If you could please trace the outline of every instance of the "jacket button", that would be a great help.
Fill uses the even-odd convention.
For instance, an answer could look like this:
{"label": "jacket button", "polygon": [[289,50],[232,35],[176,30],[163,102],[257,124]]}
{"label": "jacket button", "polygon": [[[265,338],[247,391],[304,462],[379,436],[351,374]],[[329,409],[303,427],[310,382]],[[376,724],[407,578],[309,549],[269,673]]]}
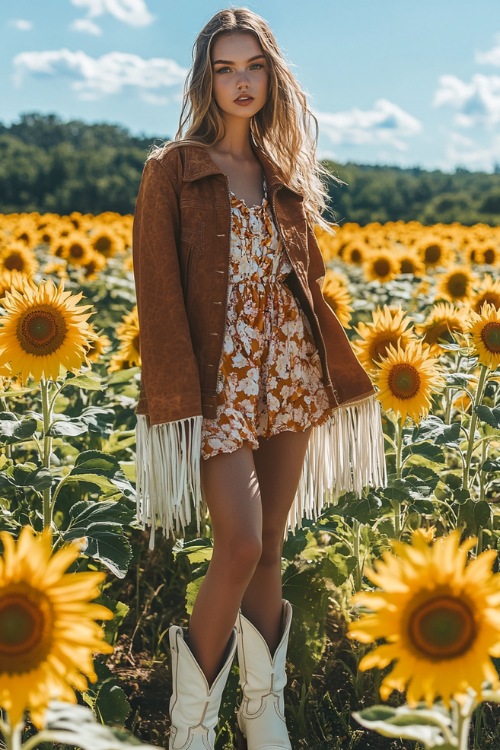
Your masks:
{"label": "jacket button", "polygon": [[222,302],[220,301],[214,301],[213,304],[216,305],[222,305]]}

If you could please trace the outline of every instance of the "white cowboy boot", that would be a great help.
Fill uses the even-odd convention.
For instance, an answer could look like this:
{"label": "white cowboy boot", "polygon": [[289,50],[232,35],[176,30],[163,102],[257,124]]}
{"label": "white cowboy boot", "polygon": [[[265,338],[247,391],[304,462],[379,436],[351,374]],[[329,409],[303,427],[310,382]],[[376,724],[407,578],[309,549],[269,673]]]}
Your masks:
{"label": "white cowboy boot", "polygon": [[224,657],[224,664],[210,688],[203,672],[185,641],[182,627],[172,625],[169,630],[169,637],[172,656],[172,676],[173,690],[170,702],[170,712],[171,728],[169,742],[169,750],[206,750],[214,750],[215,732],[222,694],[231,668],[237,645],[236,627],[233,630]]}
{"label": "white cowboy boot", "polygon": [[240,613],[237,620],[238,642],[238,656],[240,675],[240,685],[244,696],[237,715],[240,747],[245,747],[245,739],[248,750],[292,750],[284,715],[284,698],[283,691],[287,681],[286,670],[286,656],[292,613],[292,607],[288,601],[283,600],[282,626],[280,642],[272,658],[268,646],[264,638],[251,622]]}

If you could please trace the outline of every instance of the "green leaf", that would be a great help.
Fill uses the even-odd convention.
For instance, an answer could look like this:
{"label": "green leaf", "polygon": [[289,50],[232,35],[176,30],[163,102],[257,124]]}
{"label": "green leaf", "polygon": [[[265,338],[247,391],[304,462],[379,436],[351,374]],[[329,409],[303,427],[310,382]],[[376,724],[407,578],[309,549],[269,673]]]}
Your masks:
{"label": "green leaf", "polygon": [[64,385],[64,387],[68,385],[74,386],[86,390],[105,390],[106,385],[102,378],[95,372],[90,372],[86,374],[79,374],[72,378],[68,378]]}
{"label": "green leaf", "polygon": [[118,459],[111,455],[97,450],[84,451],[78,455],[71,473],[73,474],[86,473],[101,474],[110,478],[114,476],[116,472],[120,469],[120,465]]}
{"label": "green leaf", "polygon": [[131,710],[130,704],[124,691],[114,680],[106,680],[99,688],[94,704],[94,709],[103,724],[118,724],[123,725]]}
{"label": "green leaf", "polygon": [[46,434],[51,437],[64,436],[75,436],[86,433],[88,430],[87,425],[81,421],[79,417],[69,417],[66,415],[58,415],[54,419]]}
{"label": "green leaf", "polygon": [[71,472],[64,479],[64,484],[73,484],[88,483],[94,485],[104,491],[111,491],[116,490],[116,488],[112,481],[105,476],[97,474],[74,474]]}
{"label": "green leaf", "polygon": [[500,471],[500,457],[495,458],[489,458],[482,464],[481,470],[487,472],[493,472]]}
{"label": "green leaf", "polygon": [[414,428],[412,436],[412,443],[430,441],[437,445],[458,446],[460,439],[460,422],[453,422],[451,425],[445,424],[441,418],[435,415],[430,415],[419,424]]}
{"label": "green leaf", "polygon": [[0,412],[0,444],[5,445],[9,445],[31,439],[37,428],[37,420],[32,417],[27,417],[20,420],[10,412]]}
{"label": "green leaf", "polygon": [[90,502],[80,501],[73,506],[70,511],[72,518],[69,528],[64,531],[63,536],[65,540],[87,537],[87,545],[84,554],[103,563],[116,577],[123,578],[127,572],[132,555],[130,544],[124,534],[123,525],[129,524],[134,515],[134,511],[121,502]]}
{"label": "green leaf", "polygon": [[436,444],[429,442],[424,442],[420,443],[416,443],[406,446],[403,450],[403,457],[405,458],[410,455],[418,455],[423,456],[435,462],[442,462],[443,458],[444,458],[442,449]]}
{"label": "green leaf", "polygon": [[489,504],[485,500],[481,500],[476,502],[474,506],[474,518],[479,528],[483,527],[487,525],[491,518],[491,509]]}
{"label": "green leaf", "polygon": [[445,376],[446,382],[448,385],[461,387],[462,388],[466,388],[470,382],[474,380],[475,376],[471,374],[454,372],[452,373],[447,373]]}
{"label": "green leaf", "polygon": [[158,750],[154,746],[143,744],[126,730],[113,728],[96,722],[95,718],[91,710],[84,706],[55,701],[51,701],[46,712],[46,724],[41,734],[44,742],[60,743],[78,747],[84,750],[126,750],[141,747],[150,750]]}
{"label": "green leaf", "polygon": [[475,411],[479,419],[492,427],[496,429],[500,429],[500,407],[491,408],[484,405],[480,405],[476,407]]}
{"label": "green leaf", "polygon": [[363,726],[385,736],[411,740],[421,742],[429,748],[439,747],[443,749],[454,747],[450,742],[453,737],[451,729],[452,725],[450,715],[436,706],[431,709],[424,707],[410,709],[407,705],[396,708],[391,708],[387,706],[376,706],[353,713],[353,717]]}
{"label": "green leaf", "polygon": [[324,576],[331,579],[336,586],[342,585],[349,577],[351,573],[355,570],[358,565],[358,559],[353,556],[346,556],[338,553],[333,550],[328,554],[328,558],[324,562],[322,568]]}

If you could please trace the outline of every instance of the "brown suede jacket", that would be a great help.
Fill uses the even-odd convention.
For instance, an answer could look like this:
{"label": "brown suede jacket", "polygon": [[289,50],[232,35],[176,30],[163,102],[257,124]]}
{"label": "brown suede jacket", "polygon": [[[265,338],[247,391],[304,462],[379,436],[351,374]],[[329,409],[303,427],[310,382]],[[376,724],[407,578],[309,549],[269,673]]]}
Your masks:
{"label": "brown suede jacket", "polygon": [[[203,146],[186,145],[165,150],[149,158],[145,164],[135,210],[133,232],[133,259],[140,331],[140,349],[142,364],[141,391],[136,413],[147,415],[150,426],[201,415],[210,418],[216,417],[216,387],[224,337],[227,298],[231,215],[228,180]],[[372,383],[355,356],[343,328],[321,293],[325,267],[314,233],[307,222],[303,207],[303,197],[281,181],[273,161],[260,149],[254,148],[265,175],[273,217],[293,268],[285,282],[308,317],[323,365],[323,379],[332,409],[366,399],[374,393]]]}

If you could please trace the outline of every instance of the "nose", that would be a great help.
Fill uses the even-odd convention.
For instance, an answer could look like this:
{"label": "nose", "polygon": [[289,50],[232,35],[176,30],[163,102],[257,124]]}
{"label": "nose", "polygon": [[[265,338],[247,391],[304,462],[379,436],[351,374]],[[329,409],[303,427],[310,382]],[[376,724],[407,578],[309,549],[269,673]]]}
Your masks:
{"label": "nose", "polygon": [[239,88],[240,90],[243,86],[247,88],[248,86],[248,81],[246,75],[242,76],[241,75],[237,85],[238,90]]}

